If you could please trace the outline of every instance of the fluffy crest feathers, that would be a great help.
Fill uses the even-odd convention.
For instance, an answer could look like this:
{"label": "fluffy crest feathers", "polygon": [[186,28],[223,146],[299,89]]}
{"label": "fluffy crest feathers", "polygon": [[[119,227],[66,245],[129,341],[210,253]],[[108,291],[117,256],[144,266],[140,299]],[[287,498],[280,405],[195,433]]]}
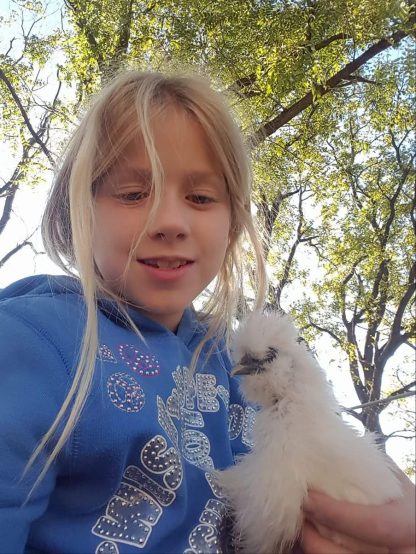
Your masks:
{"label": "fluffy crest feathers", "polygon": [[254,312],[241,323],[234,337],[232,348],[233,358],[236,362],[240,360],[247,351],[251,352],[255,357],[262,358],[270,347],[289,348],[297,343],[299,337],[296,329],[292,323],[290,317],[281,312]]}
{"label": "fluffy crest feathers", "polygon": [[[232,374],[245,376],[242,385],[242,391],[248,401],[264,407],[272,405],[283,399],[293,397],[303,386],[310,396],[328,387],[323,372],[310,352],[305,342],[301,339],[290,317],[281,312],[271,312],[265,313],[253,312],[240,326],[235,335],[232,347],[232,354],[236,364]],[[320,381],[318,385],[314,387],[314,381]],[[321,403],[319,396],[315,401]],[[334,405],[330,403],[333,410]]]}

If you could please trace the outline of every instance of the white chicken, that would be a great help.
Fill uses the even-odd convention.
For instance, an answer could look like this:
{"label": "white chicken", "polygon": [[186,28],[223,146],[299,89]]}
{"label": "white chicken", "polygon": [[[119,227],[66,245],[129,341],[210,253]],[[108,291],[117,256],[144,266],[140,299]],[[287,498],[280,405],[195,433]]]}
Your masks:
{"label": "white chicken", "polygon": [[321,368],[297,332],[288,316],[277,313],[252,313],[239,328],[233,344],[233,357],[237,364],[232,373],[242,375],[242,390],[247,400],[259,406],[253,433],[254,447],[252,452],[239,459],[236,465],[216,475],[231,509],[236,541],[245,554],[274,554],[288,552],[300,533],[302,522],[302,505],[309,488],[320,491],[336,498],[364,504],[379,504],[402,495],[401,486],[386,455],[378,449],[370,435],[360,436],[341,419],[339,406]]}

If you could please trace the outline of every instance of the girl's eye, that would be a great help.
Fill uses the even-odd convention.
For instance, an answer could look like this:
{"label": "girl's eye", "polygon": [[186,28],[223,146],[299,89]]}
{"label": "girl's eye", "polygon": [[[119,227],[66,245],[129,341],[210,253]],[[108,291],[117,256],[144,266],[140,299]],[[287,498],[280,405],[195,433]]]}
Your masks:
{"label": "girl's eye", "polygon": [[201,204],[199,205],[211,203],[215,201],[212,197],[209,197],[205,195],[199,194],[194,194],[189,197],[192,202],[196,204]]}
{"label": "girl's eye", "polygon": [[131,192],[121,193],[117,195],[117,196],[120,200],[124,202],[131,203],[137,202],[147,198],[148,194],[148,192],[144,191],[133,191]]}

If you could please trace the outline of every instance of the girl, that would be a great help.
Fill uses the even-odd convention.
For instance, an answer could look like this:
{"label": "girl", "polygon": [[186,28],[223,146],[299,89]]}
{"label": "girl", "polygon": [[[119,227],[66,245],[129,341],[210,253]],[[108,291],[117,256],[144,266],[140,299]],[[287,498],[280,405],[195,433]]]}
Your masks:
{"label": "girl", "polygon": [[[244,262],[242,240],[250,240],[255,254],[256,307],[262,307],[265,291],[264,265],[250,214],[250,171],[243,142],[221,99],[200,78],[168,77],[152,73],[125,72],[99,95],[74,135],[52,189],[42,224],[44,241],[50,256],[68,275],[59,277],[37,276],[14,283],[0,294],[1,350],[0,430],[0,553],[107,554],[220,552],[219,531],[226,504],[211,476],[212,470],[226,467],[249,448],[254,411],[241,400],[236,381],[229,376],[230,363],[226,353],[236,307],[242,304]],[[193,310],[192,303],[215,279],[202,315]]]}
{"label": "girl", "polygon": [[[249,210],[249,165],[238,131],[220,100],[202,80],[129,72],[119,77],[98,97],[74,135],[53,188],[43,220],[43,237],[50,256],[69,274],[76,269],[80,277],[41,277],[22,280],[3,292],[1,361],[7,382],[0,409],[3,429],[14,429],[4,437],[0,500],[7,509],[2,517],[0,539],[3,552],[22,552],[26,547],[41,553],[137,552],[138,548],[153,552],[215,551],[217,530],[225,506],[211,478],[210,470],[232,464],[234,455],[247,450],[254,411],[241,403],[235,383],[228,377],[229,362],[225,352],[226,335],[241,293],[240,245],[245,231],[256,251],[259,280],[257,306],[264,296],[264,270]],[[202,318],[191,309],[191,302],[217,277],[216,282]],[[17,481],[31,457],[22,482]],[[228,417],[232,418],[232,432],[228,433]]]}

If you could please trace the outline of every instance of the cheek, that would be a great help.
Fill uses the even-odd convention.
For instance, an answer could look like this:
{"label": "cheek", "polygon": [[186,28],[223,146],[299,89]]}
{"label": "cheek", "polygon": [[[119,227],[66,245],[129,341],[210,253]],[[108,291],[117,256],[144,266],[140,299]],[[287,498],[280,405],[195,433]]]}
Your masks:
{"label": "cheek", "polygon": [[94,260],[97,268],[101,276],[105,282],[116,280],[120,275],[120,269],[121,263],[117,264],[117,259],[113,252],[112,246],[105,236],[101,235],[94,238],[93,248]]}
{"label": "cheek", "polygon": [[119,252],[128,253],[134,239],[134,234],[136,230],[134,225],[135,221],[131,214],[123,212],[114,208],[104,205],[98,205],[95,216],[94,246],[98,255],[109,255],[111,250],[113,255]]}
{"label": "cheek", "polygon": [[96,224],[93,239],[93,250],[94,260],[99,271],[104,281],[114,281],[118,279],[122,276],[128,257],[131,242],[125,231],[123,233],[123,226],[113,224],[111,218],[106,218],[100,213],[96,219]]}

